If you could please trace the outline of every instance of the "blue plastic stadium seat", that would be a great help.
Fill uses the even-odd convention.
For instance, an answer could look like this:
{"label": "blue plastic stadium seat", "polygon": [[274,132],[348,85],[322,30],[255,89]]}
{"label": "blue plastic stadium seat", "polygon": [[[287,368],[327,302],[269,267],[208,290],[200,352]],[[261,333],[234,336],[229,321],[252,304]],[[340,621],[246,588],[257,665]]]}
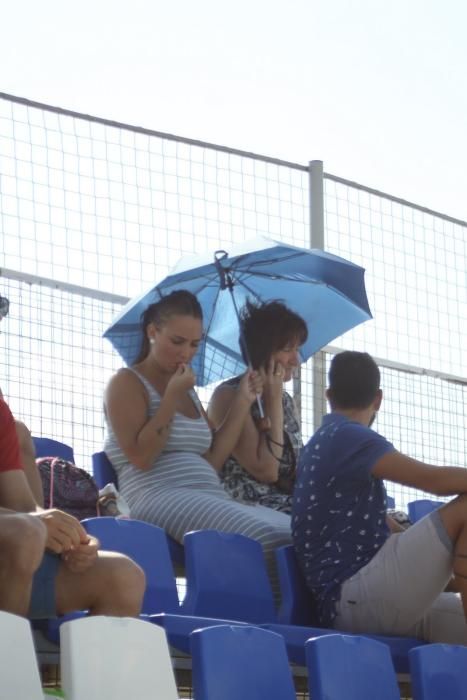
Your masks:
{"label": "blue plastic stadium seat", "polygon": [[93,476],[100,490],[107,484],[112,482],[118,489],[118,477],[109,459],[103,450],[92,455],[92,462]]}
{"label": "blue plastic stadium seat", "polygon": [[187,588],[182,608],[187,614],[226,618],[255,624],[276,619],[274,602],[261,545],[257,541],[239,534],[218,532],[213,529],[186,533],[184,540]]}
{"label": "blue plastic stadium seat", "polygon": [[362,636],[334,634],[309,640],[306,644],[306,655],[310,696],[315,700],[375,700],[400,700],[400,693],[388,645]]}
{"label": "blue plastic stadium seat", "polygon": [[416,522],[433,511],[444,505],[444,501],[439,501],[427,499],[421,499],[407,503],[409,518],[412,523]]}
{"label": "blue plastic stadium seat", "polygon": [[394,509],[395,507],[395,499],[391,496],[387,495],[386,498],[386,505],[388,509]]}
{"label": "blue plastic stadium seat", "polygon": [[[304,645],[308,638],[332,635],[336,634],[336,630],[322,628],[318,623],[312,595],[308,588],[295,556],[293,547],[289,545],[278,549],[276,553],[282,599],[279,615],[280,624],[268,624],[267,628],[284,635],[290,660],[301,665],[305,665],[305,652]],[[414,638],[377,635],[364,635],[370,638],[383,642],[389,647],[396,670],[401,673],[407,673],[409,665],[408,656],[408,651],[424,642]]]}
{"label": "blue plastic stadium seat", "polygon": [[[124,554],[133,559],[144,571],[146,578],[146,591],[143,601],[142,614],[146,616],[150,614],[165,611],[175,613],[179,611],[178,595],[165,533],[162,529],[150,524],[139,521],[106,517],[97,517],[83,520],[82,524],[90,534],[98,538],[102,548]],[[59,626],[65,622],[83,616],[85,612],[76,612],[48,621],[47,626],[47,637],[55,643],[59,644]]]}
{"label": "blue plastic stadium seat", "polygon": [[[179,615],[164,614],[151,616],[152,621],[163,626],[172,645],[186,653],[190,651],[189,636],[196,628],[193,616],[210,616],[213,624],[220,624],[215,615],[230,623],[257,624],[261,627],[275,632],[284,637],[288,653],[289,661],[305,666],[305,643],[310,637],[335,635],[337,631],[316,626],[304,626],[279,624],[274,610],[272,593],[266,571],[263,552],[258,543],[240,535],[229,535],[215,531],[197,531],[185,535],[187,594]],[[364,635],[388,644],[397,672],[408,673],[408,651],[422,642],[413,638],[373,635]],[[299,606],[292,601],[288,609],[298,611]]]}
{"label": "blue plastic stadium seat", "polygon": [[256,700],[260,699],[275,700],[295,700],[296,696],[284,643],[281,636],[255,627],[247,626],[217,626],[195,631],[191,634],[192,672],[194,697],[206,700]]}
{"label": "blue plastic stadium seat", "polygon": [[283,624],[292,625],[305,625],[318,626],[317,620],[316,609],[312,594],[308,588],[297,561],[294,548],[291,544],[276,549],[276,560],[281,592],[281,604],[278,613],[278,621]]}
{"label": "blue plastic stadium seat", "polygon": [[[92,455],[92,460],[93,476],[100,490],[108,483],[113,483],[118,490],[118,477],[109,459],[103,450]],[[183,546],[172,538],[168,536],[168,542],[172,561],[179,566],[184,566],[184,551]]]}
{"label": "blue plastic stadium seat", "polygon": [[409,656],[412,684],[412,692],[414,700],[464,700],[467,696],[467,647],[454,645],[436,644],[431,644],[411,650]]}
{"label": "blue plastic stadium seat", "polygon": [[53,439],[42,437],[32,437],[35,449],[36,455],[37,458],[46,457],[59,457],[74,463],[74,455],[72,447],[62,442]]}
{"label": "blue plastic stadium seat", "polygon": [[98,538],[101,544],[101,548],[122,553],[132,558],[143,570],[146,576],[146,590],[143,602],[142,613],[148,614],[167,611],[178,612],[179,606],[177,590],[166,535],[163,529],[151,524],[136,520],[107,517],[97,517],[83,520],[82,523],[88,533]]}

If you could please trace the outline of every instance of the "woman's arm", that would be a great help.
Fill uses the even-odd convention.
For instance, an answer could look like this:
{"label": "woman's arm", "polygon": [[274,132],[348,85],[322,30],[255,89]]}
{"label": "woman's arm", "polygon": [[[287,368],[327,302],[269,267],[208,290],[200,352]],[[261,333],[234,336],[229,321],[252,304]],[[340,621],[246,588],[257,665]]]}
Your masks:
{"label": "woman's arm", "polygon": [[208,416],[216,428],[210,450],[204,456],[206,460],[210,462],[215,469],[219,471],[237,443],[247,421],[251,420],[250,411],[251,405],[256,398],[257,394],[261,394],[262,386],[261,376],[256,372],[249,371],[243,376],[237,389],[233,390],[229,398],[229,405],[224,408],[222,417],[214,421],[212,409]]}
{"label": "woman's arm", "polygon": [[[270,422],[268,432],[260,431],[249,413],[236,445],[232,450],[232,454],[243,468],[259,481],[266,483],[273,483],[278,480],[280,460],[283,454],[284,429],[283,400],[283,368],[280,363],[270,363],[266,371],[261,371],[263,382],[263,394],[262,398],[265,414]],[[230,408],[234,395],[234,390],[229,387],[220,387],[214,394],[208,409],[209,415],[217,426],[221,424]]]}
{"label": "woman's arm", "polygon": [[146,390],[140,380],[131,371],[123,370],[112,377],[106,389],[104,400],[106,415],[122,450],[131,463],[142,470],[148,470],[162,451],[167,441],[172,420],[175,413],[179,394],[186,391],[193,386],[194,378],[190,369],[181,366],[170,380],[157,411],[152,417],[148,418],[148,398]]}
{"label": "woman's arm", "polygon": [[[260,432],[256,426],[249,410],[245,418],[237,440],[224,460],[232,454],[242,467],[258,480],[267,483],[275,482],[278,477],[279,460],[282,455],[283,429],[282,390],[282,379],[279,388],[274,396],[272,392],[265,396],[264,404],[265,412],[270,420],[271,426],[269,433],[272,439],[280,445],[272,444],[270,450],[264,433]],[[214,392],[208,407],[208,414],[213,424],[221,430],[224,422],[231,413],[236,411],[235,407],[238,391],[235,387],[224,386],[219,388]]]}

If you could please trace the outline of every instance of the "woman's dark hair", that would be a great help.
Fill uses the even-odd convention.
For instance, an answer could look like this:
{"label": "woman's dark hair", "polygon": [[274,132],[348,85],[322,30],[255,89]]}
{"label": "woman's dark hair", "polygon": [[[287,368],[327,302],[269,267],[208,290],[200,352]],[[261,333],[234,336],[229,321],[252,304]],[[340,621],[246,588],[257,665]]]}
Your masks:
{"label": "woman's dark hair", "polygon": [[[262,303],[257,303],[247,300],[245,304],[240,311],[240,320],[241,326],[240,345],[243,359],[247,365],[249,359],[254,369],[267,366],[272,354],[284,349],[290,343],[296,343],[302,345],[308,337],[308,329],[304,320],[279,300]],[[246,344],[247,352],[246,353],[242,343]]]}
{"label": "woman's dark hair", "polygon": [[169,318],[176,315],[185,316],[190,316],[197,319],[203,320],[202,309],[196,297],[190,292],[186,290],[176,290],[163,297],[158,301],[148,306],[141,316],[141,322],[143,337],[140,353],[134,363],[138,363],[145,359],[149,351],[149,341],[146,331],[149,324],[152,323],[156,326],[161,327],[167,322]]}
{"label": "woman's dark hair", "polygon": [[380,371],[374,360],[369,354],[355,351],[344,351],[334,356],[330,366],[328,397],[332,408],[351,409],[366,409],[373,402],[380,387]]}

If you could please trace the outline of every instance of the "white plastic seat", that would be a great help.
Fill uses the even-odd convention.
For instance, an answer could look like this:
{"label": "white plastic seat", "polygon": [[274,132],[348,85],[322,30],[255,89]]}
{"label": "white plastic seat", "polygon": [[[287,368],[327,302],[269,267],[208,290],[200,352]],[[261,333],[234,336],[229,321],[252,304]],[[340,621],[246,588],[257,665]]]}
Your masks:
{"label": "white plastic seat", "polygon": [[163,629],[140,619],[97,616],[73,620],[60,626],[62,688],[68,700],[156,700],[176,700],[178,696],[166,637]]}
{"label": "white plastic seat", "polygon": [[43,694],[30,624],[25,618],[5,612],[0,611],[0,698],[11,700],[43,700]]}

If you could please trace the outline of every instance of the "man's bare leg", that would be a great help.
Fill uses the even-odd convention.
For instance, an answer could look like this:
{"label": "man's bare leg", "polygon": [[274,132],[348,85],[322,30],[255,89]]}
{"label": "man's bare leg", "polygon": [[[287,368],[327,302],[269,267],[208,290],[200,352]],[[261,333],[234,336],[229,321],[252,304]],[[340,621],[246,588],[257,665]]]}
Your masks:
{"label": "man's bare leg", "polygon": [[467,493],[458,497],[446,505],[441,507],[439,511],[440,516],[447,532],[454,545],[454,556],[453,565],[454,583],[456,590],[460,593],[465,617],[467,623]]}
{"label": "man's bare leg", "polygon": [[46,538],[46,528],[38,518],[23,514],[2,514],[0,516],[0,609],[26,617],[29,609],[33,576],[40,564],[44,553]]}
{"label": "man's bare leg", "polygon": [[82,573],[72,573],[62,562],[56,581],[56,591],[57,611],[60,615],[74,610],[89,609],[91,614],[100,615],[127,616],[137,616],[140,612],[145,589],[145,578],[144,573],[135,563],[125,556],[111,552],[99,552],[97,560],[89,569]]}

